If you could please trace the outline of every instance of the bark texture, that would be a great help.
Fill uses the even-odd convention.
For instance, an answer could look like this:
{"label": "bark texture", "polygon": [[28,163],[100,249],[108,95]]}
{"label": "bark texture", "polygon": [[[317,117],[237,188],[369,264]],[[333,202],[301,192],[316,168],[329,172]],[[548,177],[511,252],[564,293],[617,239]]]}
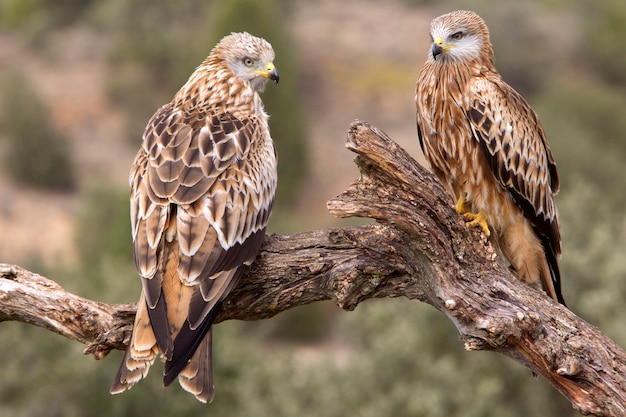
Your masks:
{"label": "bark texture", "polygon": [[[247,320],[264,319],[296,306],[329,299],[349,311],[367,298],[405,297],[429,303],[446,315],[455,325],[467,350],[491,350],[509,356],[545,378],[572,402],[573,407],[582,413],[603,416],[626,416],[626,353],[600,331],[542,293],[521,283],[502,262],[491,244],[478,228],[466,228],[462,219],[454,210],[451,198],[438,181],[381,131],[357,120],[350,128],[346,147],[357,154],[355,161],[362,175],[349,189],[326,204],[330,212],[339,217],[359,216],[376,220],[375,224],[283,235],[268,235],[257,259],[224,304],[217,321],[232,319]],[[135,308],[133,304],[112,305],[86,299],[67,292],[53,281],[13,265],[0,264],[0,321],[15,320],[40,326],[87,345],[85,352],[101,359],[113,349],[124,349],[130,337]]]}

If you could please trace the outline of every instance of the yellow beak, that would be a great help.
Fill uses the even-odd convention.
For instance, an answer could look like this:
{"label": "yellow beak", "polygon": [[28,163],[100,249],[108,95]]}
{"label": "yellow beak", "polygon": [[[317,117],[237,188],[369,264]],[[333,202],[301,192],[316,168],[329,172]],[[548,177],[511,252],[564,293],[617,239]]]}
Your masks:
{"label": "yellow beak", "polygon": [[431,50],[433,58],[436,60],[438,55],[439,55],[444,52],[445,49],[443,45],[443,41],[442,38],[438,37],[433,40],[433,42]]}
{"label": "yellow beak", "polygon": [[279,82],[279,75],[278,71],[272,62],[269,62],[265,70],[263,70],[255,71],[255,73],[263,77],[274,81],[277,83]]}

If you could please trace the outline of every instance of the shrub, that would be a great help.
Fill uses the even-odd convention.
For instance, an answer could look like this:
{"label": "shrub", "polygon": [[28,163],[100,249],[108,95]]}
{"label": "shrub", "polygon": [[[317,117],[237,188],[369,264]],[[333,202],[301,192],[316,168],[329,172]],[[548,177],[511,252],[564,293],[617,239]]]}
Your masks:
{"label": "shrub", "polygon": [[75,184],[74,169],[67,140],[51,123],[49,110],[24,77],[15,74],[8,77],[2,86],[3,110],[0,120],[0,127],[7,145],[5,160],[5,165],[12,177],[21,183],[54,190],[68,190],[73,188]]}

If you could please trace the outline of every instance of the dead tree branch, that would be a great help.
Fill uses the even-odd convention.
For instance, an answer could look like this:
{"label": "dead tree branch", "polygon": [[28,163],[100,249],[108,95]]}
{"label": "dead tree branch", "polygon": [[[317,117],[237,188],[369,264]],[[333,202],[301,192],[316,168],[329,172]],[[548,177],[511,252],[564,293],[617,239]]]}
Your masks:
{"label": "dead tree branch", "polygon": [[[438,181],[381,131],[362,122],[354,122],[349,130],[347,148],[357,154],[356,163],[362,175],[347,191],[327,203],[330,212],[339,217],[359,216],[375,219],[377,224],[267,237],[259,256],[225,304],[217,320],[256,320],[270,317],[294,306],[330,299],[346,310],[352,310],[364,299],[402,296],[427,302],[443,312],[456,325],[467,350],[491,350],[509,356],[543,377],[568,398],[578,412],[601,416],[626,416],[626,353],[601,332],[543,294],[521,283],[500,260],[494,249],[478,229],[467,229],[452,207],[451,199]],[[37,325],[88,345],[85,351],[100,359],[113,349],[124,349],[129,338],[135,309],[133,304],[111,305],[82,298],[69,293],[52,281],[16,266],[0,264],[0,321],[14,320]]]}

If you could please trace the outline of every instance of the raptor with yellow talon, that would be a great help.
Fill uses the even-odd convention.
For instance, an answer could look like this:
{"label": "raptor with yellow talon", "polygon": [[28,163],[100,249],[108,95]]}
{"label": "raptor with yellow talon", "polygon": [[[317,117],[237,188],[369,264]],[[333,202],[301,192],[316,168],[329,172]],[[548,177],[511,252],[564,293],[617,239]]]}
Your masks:
{"label": "raptor with yellow talon", "polygon": [[486,24],[478,15],[469,11],[456,11],[436,18],[431,23],[431,44],[426,62],[420,74],[416,87],[417,122],[420,144],[433,171],[457,199],[456,210],[465,217],[468,226],[479,226],[489,236],[523,281],[537,287],[542,287],[547,294],[560,303],[565,304],[561,292],[558,259],[562,250],[557,211],[553,197],[559,190],[559,180],[554,160],[537,115],[519,93],[503,81],[494,64],[495,60]]}

